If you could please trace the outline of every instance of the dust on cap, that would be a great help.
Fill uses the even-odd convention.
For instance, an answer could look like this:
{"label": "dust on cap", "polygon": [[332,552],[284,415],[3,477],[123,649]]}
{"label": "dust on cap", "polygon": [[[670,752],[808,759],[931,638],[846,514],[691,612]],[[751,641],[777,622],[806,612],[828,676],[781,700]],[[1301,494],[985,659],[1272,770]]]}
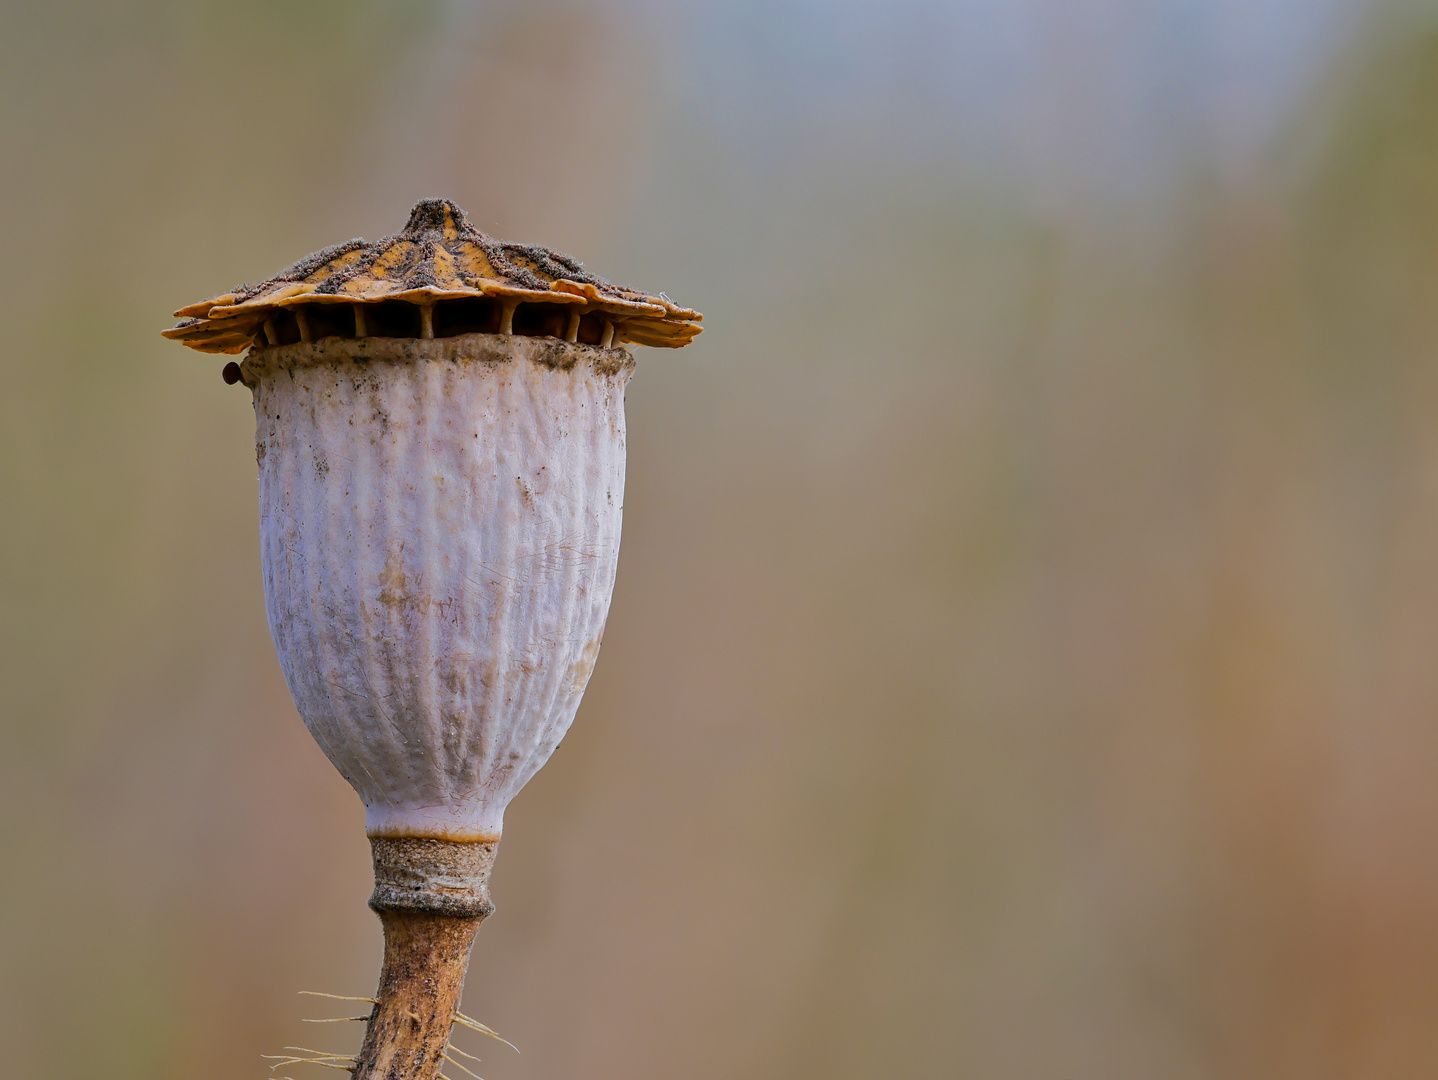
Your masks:
{"label": "dust on cap", "polygon": [[649,346],[682,347],[700,333],[702,315],[669,300],[605,281],[571,258],[541,246],[499,241],[473,228],[462,210],[449,200],[429,199],[416,204],[402,232],[372,242],[356,239],[315,252],[271,278],[179,309],[174,315],[182,321],[161,334],[203,352],[234,354],[251,347],[339,337],[433,337],[475,332],[551,335],[573,342],[610,346],[626,341]]}

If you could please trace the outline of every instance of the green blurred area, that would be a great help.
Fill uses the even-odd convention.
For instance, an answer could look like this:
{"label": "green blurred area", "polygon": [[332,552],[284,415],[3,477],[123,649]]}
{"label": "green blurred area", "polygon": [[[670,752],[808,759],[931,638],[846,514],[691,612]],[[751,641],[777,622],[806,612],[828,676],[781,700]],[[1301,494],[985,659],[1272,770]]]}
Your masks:
{"label": "green blurred area", "polygon": [[[1072,157],[955,148],[929,136],[963,111],[845,90],[844,69],[809,89],[794,35],[767,37],[765,8],[716,46],[704,5],[315,2],[74,4],[0,8],[0,815],[0,1035],[13,1077],[256,1077],[283,1044],[351,1048],[359,1034],[299,1022],[329,1012],[296,990],[367,995],[380,960],[360,804],[303,732],[272,654],[260,591],[250,402],[208,359],[158,338],[169,311],[349,236],[394,232],[418,197],[454,197],[487,232],[571,251],[600,273],[699,307],[709,329],[682,353],[642,350],[631,391],[624,555],[602,658],[571,736],[512,808],[465,1006],[524,1050],[467,1044],[488,1080],[526,1077],[1421,1078],[1438,1073],[1438,663],[1438,12],[1416,2],[1368,6],[1256,148],[1227,157],[1199,122],[1164,130],[1174,166],[1126,185],[1127,166],[1089,170],[1083,92],[1104,63],[1086,37],[1060,38],[1051,118],[1014,138],[1079,145]],[[916,51],[927,32],[923,5],[908,5]]]}

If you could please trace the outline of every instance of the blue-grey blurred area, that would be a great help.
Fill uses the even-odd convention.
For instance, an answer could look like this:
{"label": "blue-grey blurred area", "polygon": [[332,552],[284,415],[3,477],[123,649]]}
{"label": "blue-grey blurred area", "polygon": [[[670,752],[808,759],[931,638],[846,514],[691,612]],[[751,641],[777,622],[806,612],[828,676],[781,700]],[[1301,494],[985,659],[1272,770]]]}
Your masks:
{"label": "blue-grey blurred area", "polygon": [[569,251],[600,273],[700,308],[708,331],[684,351],[642,350],[630,393],[626,541],[603,655],[571,736],[511,809],[465,1006],[524,1051],[461,1035],[486,1080],[745,1078],[1052,1080],[1395,1080],[1438,1076],[1438,3],[1397,0],[569,0],[565,2],[54,2],[0,5],[0,1028],[4,1075],[35,1080],[311,1077],[315,1066],[266,1067],[285,1044],[351,1053],[359,1024],[304,1025],[356,1007],[296,992],[369,995],[380,960],[359,802],[306,735],[282,682],[262,610],[250,397],[220,380],[221,362],[160,339],[170,312],[348,237],[394,232],[419,197],[451,196],[489,233]]}

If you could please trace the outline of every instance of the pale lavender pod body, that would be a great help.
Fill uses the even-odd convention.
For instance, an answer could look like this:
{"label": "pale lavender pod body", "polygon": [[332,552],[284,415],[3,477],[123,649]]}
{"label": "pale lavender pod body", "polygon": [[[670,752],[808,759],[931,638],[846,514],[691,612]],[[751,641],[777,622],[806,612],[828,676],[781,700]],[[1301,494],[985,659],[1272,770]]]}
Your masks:
{"label": "pale lavender pod body", "polygon": [[474,841],[499,839],[506,805],[551,755],[573,719],[597,657],[618,562],[625,462],[624,389],[634,365],[630,353],[544,338],[473,334],[441,339],[337,339],[253,349],[243,368],[255,396],[263,574],[269,623],[291,693],[305,723],[325,753],[361,796],[369,835]]}

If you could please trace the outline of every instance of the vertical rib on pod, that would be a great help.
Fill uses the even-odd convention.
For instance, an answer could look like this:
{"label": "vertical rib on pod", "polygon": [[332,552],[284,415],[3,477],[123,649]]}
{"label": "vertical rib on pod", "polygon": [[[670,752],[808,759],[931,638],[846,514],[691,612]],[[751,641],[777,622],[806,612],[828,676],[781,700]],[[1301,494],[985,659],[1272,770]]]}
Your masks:
{"label": "vertical rib on pod", "polygon": [[406,470],[414,486],[415,526],[419,533],[440,540],[419,545],[414,562],[417,587],[423,590],[426,600],[415,613],[414,640],[421,654],[433,660],[415,675],[417,711],[431,718],[431,722],[420,726],[420,746],[415,749],[429,760],[419,763],[451,783],[443,786],[441,793],[447,795],[452,792],[452,780],[444,748],[447,719],[436,690],[442,661],[454,659],[439,657],[443,635],[438,624],[450,605],[438,601],[445,578],[443,565],[454,529],[442,512],[447,504],[441,487],[449,480],[440,466],[441,448],[446,440],[444,432],[439,429],[443,390],[441,377],[447,364],[419,363],[408,369],[415,388],[418,425],[412,445],[414,459]]}

